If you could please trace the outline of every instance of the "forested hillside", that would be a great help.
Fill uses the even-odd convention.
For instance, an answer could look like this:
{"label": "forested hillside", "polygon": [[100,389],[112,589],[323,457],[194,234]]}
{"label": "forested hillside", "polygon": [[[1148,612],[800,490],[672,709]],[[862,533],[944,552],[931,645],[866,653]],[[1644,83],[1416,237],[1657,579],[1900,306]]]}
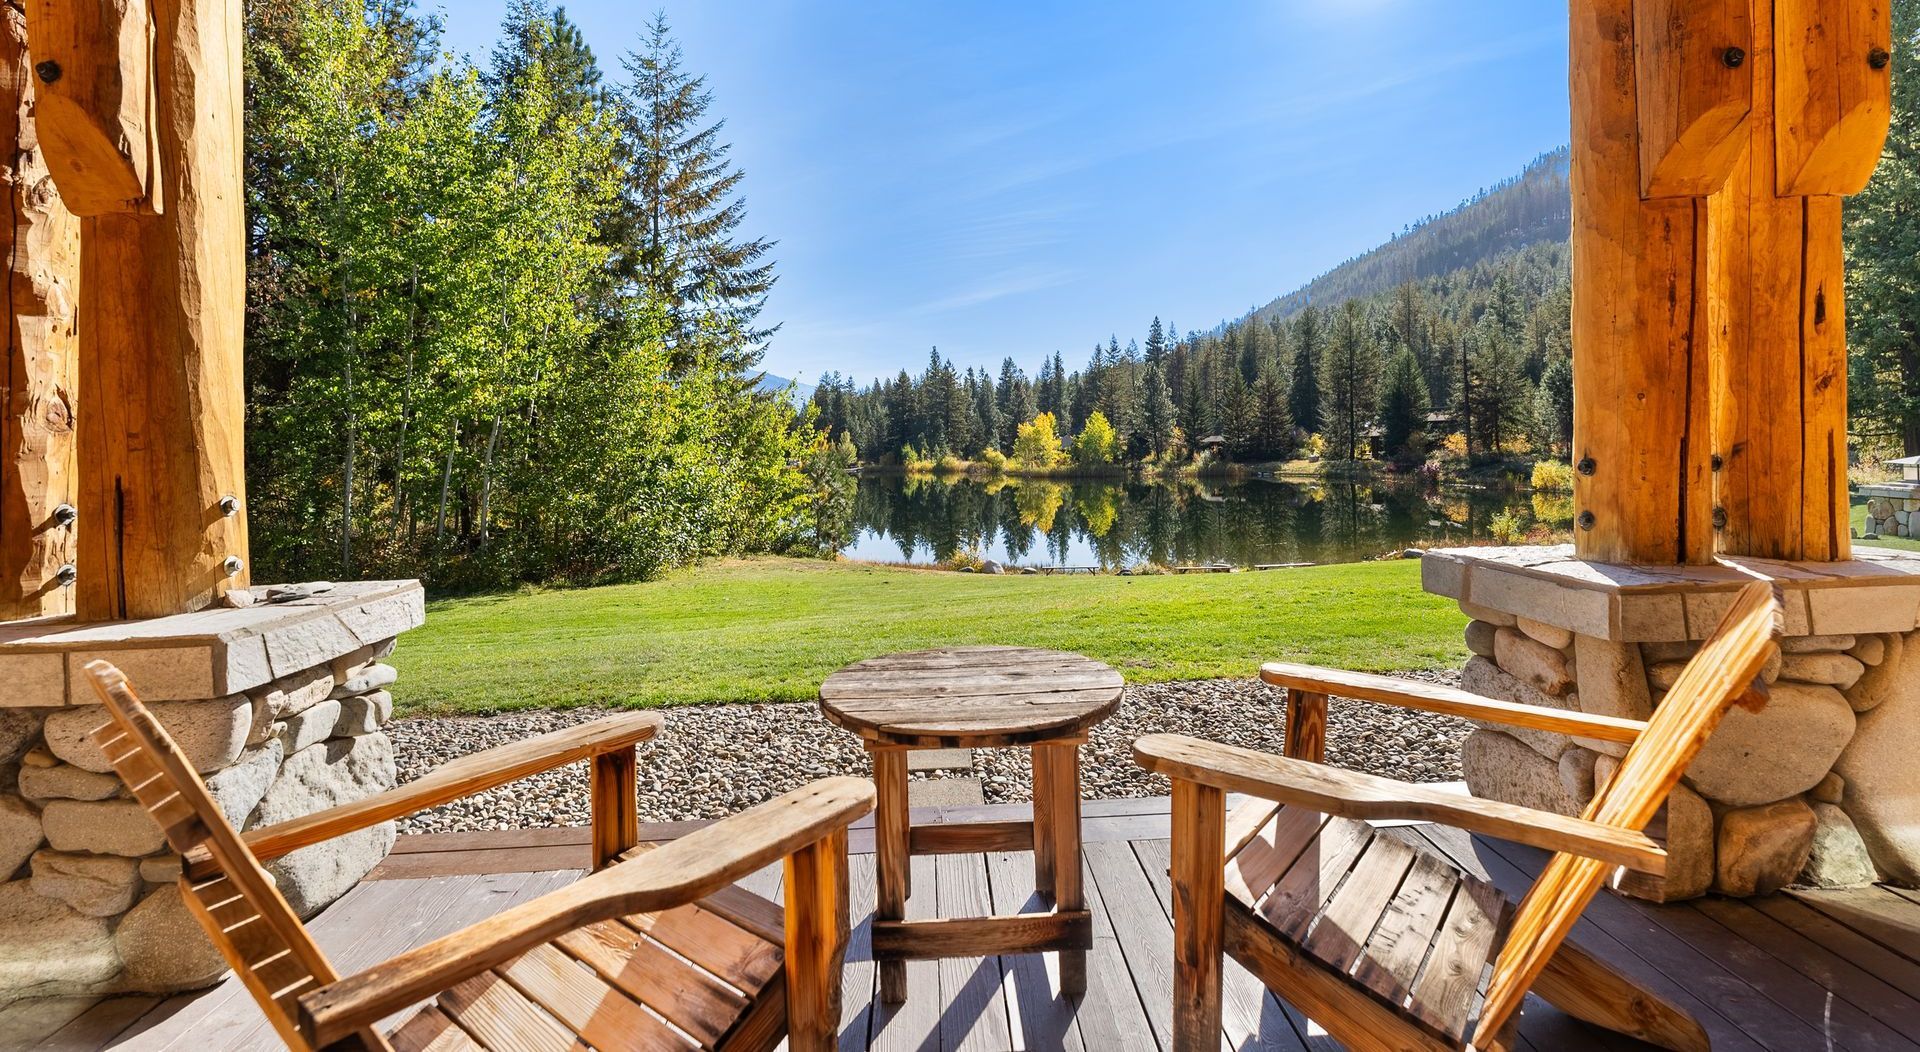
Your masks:
{"label": "forested hillside", "polygon": [[479,67],[443,52],[437,22],[406,0],[254,0],[247,5],[246,171],[250,224],[247,346],[250,516],[258,572],[267,580],[412,575],[455,586],[642,577],[705,555],[807,545],[812,484],[798,467],[816,447],[783,389],[756,387],[767,327],[757,316],[773,277],[767,243],[748,234],[741,187],[703,79],[686,68],[663,18],[642,28],[614,70],[605,69],[575,27],[543,0],[514,0],[493,54]]}
{"label": "forested hillside", "polygon": [[1568,241],[1571,228],[1569,150],[1564,147],[1535,159],[1517,176],[1499,184],[1449,212],[1419,220],[1386,244],[1345,262],[1301,288],[1256,311],[1254,316],[1290,318],[1310,304],[1332,307],[1351,299],[1381,295],[1406,282],[1424,280],[1480,264],[1530,245]]}

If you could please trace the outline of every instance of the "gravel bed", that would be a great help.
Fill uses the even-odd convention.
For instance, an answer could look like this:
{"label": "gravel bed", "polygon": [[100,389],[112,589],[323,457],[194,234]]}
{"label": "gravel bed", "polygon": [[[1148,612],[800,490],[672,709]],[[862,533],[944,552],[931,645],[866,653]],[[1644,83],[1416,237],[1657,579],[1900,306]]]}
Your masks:
{"label": "gravel bed", "polygon": [[[687,706],[665,710],[664,731],[641,749],[638,784],[640,819],[650,821],[722,817],[822,777],[836,774],[871,775],[870,763],[855,737],[827,723],[813,704]],[[1282,747],[1283,692],[1252,680],[1213,680],[1128,687],[1119,712],[1095,729],[1083,754],[1082,789],[1088,799],[1162,796],[1170,791],[1165,780],[1141,770],[1131,760],[1131,742],[1145,733],[1176,732],[1276,753]],[[1418,783],[1459,779],[1459,745],[1472,727],[1458,719],[1336,699],[1330,707],[1329,763]],[[576,764],[401,820],[403,834],[586,825],[591,820],[585,764]],[[390,725],[402,783],[458,756],[598,718],[603,710],[579,709],[473,717],[402,719]],[[1030,800],[1031,772],[1026,749],[976,750],[973,776],[981,779],[989,803]],[[1456,672],[1412,673],[1405,678],[1456,685]]]}

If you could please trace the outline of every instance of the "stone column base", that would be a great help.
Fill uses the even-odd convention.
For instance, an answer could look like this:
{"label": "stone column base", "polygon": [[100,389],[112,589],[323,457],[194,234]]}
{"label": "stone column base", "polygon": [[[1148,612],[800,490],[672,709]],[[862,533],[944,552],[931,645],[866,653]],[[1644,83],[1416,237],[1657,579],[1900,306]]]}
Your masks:
{"label": "stone column base", "polygon": [[1867,497],[1867,524],[1870,533],[1880,536],[1907,538],[1920,537],[1920,483],[1893,483],[1861,486],[1857,492]]}
{"label": "stone column base", "polygon": [[[100,657],[117,664],[195,765],[230,823],[242,829],[279,822],[393,787],[394,753],[383,729],[391,714],[394,670],[379,660],[392,652],[396,636],[424,622],[423,592],[417,581],[339,584],[305,598],[268,604],[265,587],[251,591],[258,604],[136,622],[81,625],[49,620],[0,626],[0,1004],[23,997],[174,991],[211,985],[226,967],[180,899],[180,860],[166,848],[160,830],[126,791],[88,735],[108,719],[81,670]],[[394,845],[391,823],[293,853],[267,866],[292,907],[309,917],[352,888]]]}
{"label": "stone column base", "polygon": [[[1464,688],[1500,700],[1646,720],[1744,583],[1770,579],[1782,588],[1787,633],[1781,658],[1764,672],[1771,699],[1760,713],[1736,708],[1725,719],[1648,832],[1666,841],[1671,863],[1664,879],[1625,874],[1620,891],[1662,902],[1714,892],[1736,896],[1762,895],[1794,882],[1838,887],[1884,880],[1913,885],[1920,877],[1920,673],[1920,554],[1862,547],[1853,561],[1819,565],[1730,558],[1706,567],[1618,566],[1577,561],[1571,547],[1469,548],[1429,552],[1422,564],[1425,590],[1456,599],[1469,618]],[[1616,770],[1626,746],[1485,724],[1464,744],[1463,769],[1474,794],[1578,815]]]}

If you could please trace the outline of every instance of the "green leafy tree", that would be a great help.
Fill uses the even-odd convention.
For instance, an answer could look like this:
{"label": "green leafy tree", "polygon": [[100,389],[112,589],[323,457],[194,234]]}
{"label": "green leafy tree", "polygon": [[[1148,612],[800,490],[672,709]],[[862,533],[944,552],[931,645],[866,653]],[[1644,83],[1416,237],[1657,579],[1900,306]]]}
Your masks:
{"label": "green leafy tree", "polygon": [[1121,454],[1122,444],[1119,436],[1102,412],[1094,409],[1073,441],[1073,459],[1075,464],[1082,467],[1097,467],[1117,463]]}
{"label": "green leafy tree", "polygon": [[1893,440],[1905,455],[1920,455],[1920,281],[1915,281],[1915,260],[1920,258],[1920,130],[1920,0],[1893,0],[1893,101],[1890,132],[1877,173],[1865,191],[1845,203],[1851,357],[1849,394],[1855,430],[1866,436]]}
{"label": "green leafy tree", "polygon": [[1019,467],[1035,470],[1052,469],[1064,461],[1065,456],[1056,425],[1056,419],[1052,413],[1042,412],[1030,422],[1020,425],[1013,448],[1013,458]]}

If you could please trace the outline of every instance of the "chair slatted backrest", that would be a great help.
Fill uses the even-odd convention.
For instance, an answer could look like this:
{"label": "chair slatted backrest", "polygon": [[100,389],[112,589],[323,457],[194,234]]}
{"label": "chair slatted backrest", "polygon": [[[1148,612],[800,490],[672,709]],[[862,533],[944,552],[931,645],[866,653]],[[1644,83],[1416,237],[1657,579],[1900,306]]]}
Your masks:
{"label": "chair slatted backrest", "polygon": [[[91,734],[132,794],[163,829],[170,847],[183,855],[205,845],[220,872],[206,880],[183,874],[179,884],[185,901],[290,1049],[309,1049],[298,1028],[298,997],[339,977],[251,851],[228,822],[190,762],[134,692],[121,671],[105,661],[90,662],[87,675],[113,719]],[[389,1044],[370,1030],[358,1036],[362,1048],[391,1051]]]}
{"label": "chair slatted backrest", "polygon": [[[1633,745],[1610,783],[1596,796],[1583,817],[1595,822],[1636,831],[1644,831],[1733,704],[1749,697],[1754,705],[1764,704],[1765,688],[1757,678],[1777,647],[1781,609],[1769,584],[1758,582],[1743,587],[1731,609],[1658,706],[1647,729]],[[1520,906],[1495,965],[1473,1043],[1476,1049],[1492,1048],[1528,992],[1608,876],[1610,865],[1565,852],[1554,855]]]}

